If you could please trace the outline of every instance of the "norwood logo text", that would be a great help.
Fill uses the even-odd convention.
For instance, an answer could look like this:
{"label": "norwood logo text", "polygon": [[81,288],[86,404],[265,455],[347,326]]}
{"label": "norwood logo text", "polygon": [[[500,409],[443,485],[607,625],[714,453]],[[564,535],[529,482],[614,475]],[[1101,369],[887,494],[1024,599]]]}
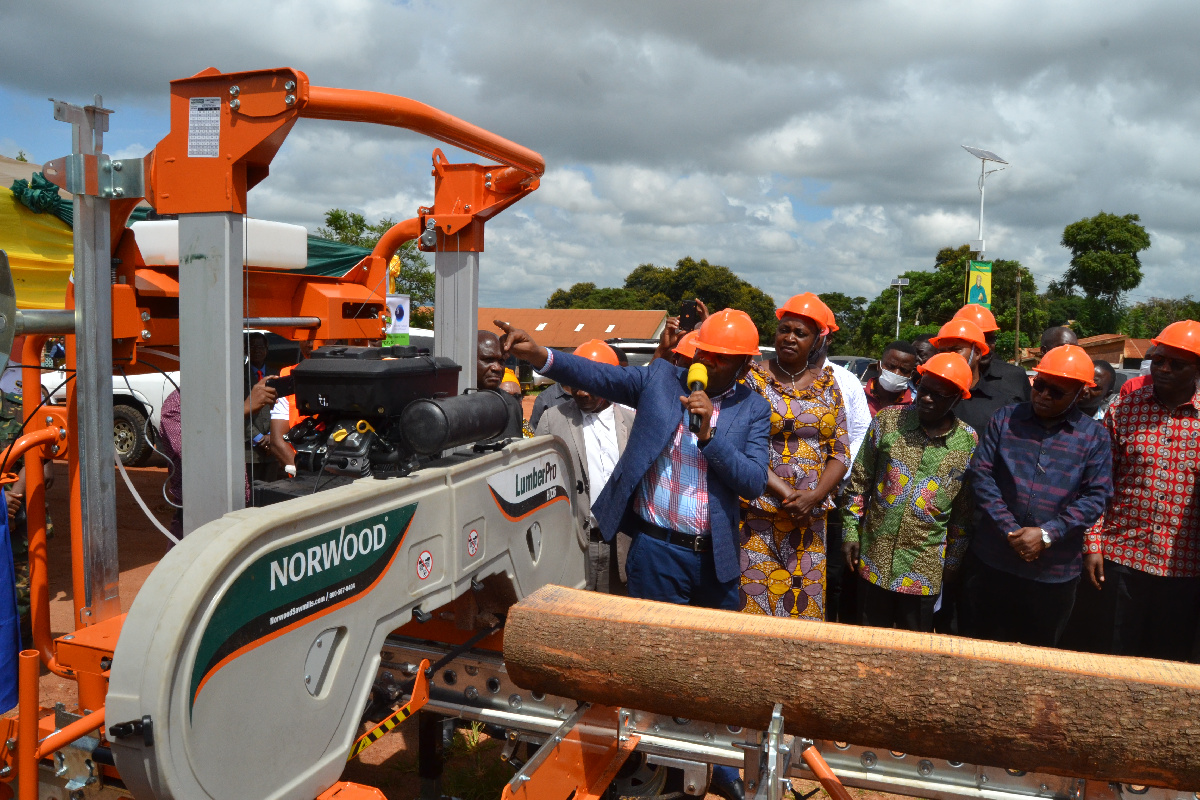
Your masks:
{"label": "norwood logo text", "polygon": [[270,591],[295,583],[338,565],[344,560],[348,562],[384,547],[387,542],[387,528],[382,524],[377,524],[372,527],[366,527],[356,534],[344,528],[327,541],[270,562]]}

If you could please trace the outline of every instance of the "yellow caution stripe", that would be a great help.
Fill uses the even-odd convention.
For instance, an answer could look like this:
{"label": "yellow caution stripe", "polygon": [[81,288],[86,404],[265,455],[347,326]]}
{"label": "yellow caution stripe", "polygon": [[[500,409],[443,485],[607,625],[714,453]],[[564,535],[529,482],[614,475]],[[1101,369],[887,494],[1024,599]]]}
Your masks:
{"label": "yellow caution stripe", "polygon": [[386,718],[369,731],[357,739],[346,761],[352,760],[368,747],[381,739],[385,735],[425,705],[429,698],[429,690],[426,672],[430,665],[428,660],[422,660],[418,670],[410,700],[395,712]]}

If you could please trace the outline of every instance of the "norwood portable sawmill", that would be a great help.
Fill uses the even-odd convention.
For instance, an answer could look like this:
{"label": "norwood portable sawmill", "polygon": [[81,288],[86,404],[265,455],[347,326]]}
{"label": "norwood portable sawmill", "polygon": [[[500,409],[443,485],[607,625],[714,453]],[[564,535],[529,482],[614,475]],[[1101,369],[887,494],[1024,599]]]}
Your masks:
{"label": "norwood portable sawmill", "polygon": [[[19,710],[1,720],[0,779],[23,800],[43,798],[375,798],[379,790],[339,781],[346,761],[412,716],[482,722],[515,770],[504,796],[557,800],[664,794],[668,769],[686,795],[703,796],[714,764],[741,766],[751,795],[778,799],[789,777],[814,778],[841,800],[848,785],[929,798],[1029,798],[1195,800],[1200,773],[1200,667],[1080,655],[937,636],[761,618],[582,593],[585,559],[575,534],[572,507],[586,498],[563,444],[553,438],[519,439],[519,411],[501,394],[473,390],[479,262],[487,220],[536,188],[545,166],[539,154],[415,101],[383,94],[316,87],[297,69],[226,74],[211,70],[171,83],[170,132],[144,159],[112,159],[102,151],[109,110],[55,102],[54,115],[73,126],[73,153],[45,164],[44,175],[74,195],[75,263],[66,312],[17,311],[9,278],[0,311],[1,342],[25,334],[20,363],[35,366],[46,335],[65,333],[71,380],[65,414],[25,393],[25,431],[6,458],[26,457],[34,644],[20,655]],[[434,203],[388,231],[369,256],[340,276],[313,274],[273,245],[290,234],[245,216],[247,191],[263,180],[288,131],[300,117],[380,123],[419,131],[496,163],[455,164],[433,151]],[[119,610],[111,395],[113,370],[180,369],[183,419],[183,539],[156,567],[125,616]],[[247,326],[324,346],[296,370],[296,401],[312,420],[293,432],[314,493],[276,492],[272,506],[244,509],[242,339]],[[362,347],[381,338],[384,272],[398,246],[413,239],[436,256],[435,352]],[[69,462],[75,631],[53,639],[50,630],[41,463],[65,451]],[[75,707],[40,708],[38,676],[42,668],[78,682]],[[140,235],[124,223],[142,198],[163,217]],[[38,386],[38,367],[28,366],[23,385]]]}

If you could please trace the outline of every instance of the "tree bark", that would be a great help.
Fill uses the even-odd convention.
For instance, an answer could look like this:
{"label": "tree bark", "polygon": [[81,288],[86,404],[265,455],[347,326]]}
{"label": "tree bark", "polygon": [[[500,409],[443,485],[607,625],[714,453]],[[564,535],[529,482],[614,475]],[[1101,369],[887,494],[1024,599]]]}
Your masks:
{"label": "tree bark", "polygon": [[782,702],[788,733],[983,765],[1093,779],[1114,780],[1192,790],[1200,786],[1200,667],[1188,664],[1087,654],[986,642],[957,637],[792,620],[663,604],[547,585],[511,608],[505,625],[504,648],[507,672],[523,688],[599,703],[765,730],[775,702]]}

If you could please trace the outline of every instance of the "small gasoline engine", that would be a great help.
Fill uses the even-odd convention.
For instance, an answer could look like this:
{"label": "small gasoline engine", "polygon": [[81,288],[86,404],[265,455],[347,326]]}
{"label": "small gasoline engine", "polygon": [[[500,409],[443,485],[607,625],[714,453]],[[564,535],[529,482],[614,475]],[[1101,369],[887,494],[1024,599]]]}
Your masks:
{"label": "small gasoline engine", "polygon": [[374,347],[325,346],[317,349],[294,369],[294,401],[303,419],[286,434],[296,451],[295,462],[299,473],[338,475],[349,478],[402,476],[449,450],[477,443],[498,445],[521,435],[522,410],[518,400],[495,389],[456,394],[461,367],[450,359],[430,355],[427,350],[406,346]]}

